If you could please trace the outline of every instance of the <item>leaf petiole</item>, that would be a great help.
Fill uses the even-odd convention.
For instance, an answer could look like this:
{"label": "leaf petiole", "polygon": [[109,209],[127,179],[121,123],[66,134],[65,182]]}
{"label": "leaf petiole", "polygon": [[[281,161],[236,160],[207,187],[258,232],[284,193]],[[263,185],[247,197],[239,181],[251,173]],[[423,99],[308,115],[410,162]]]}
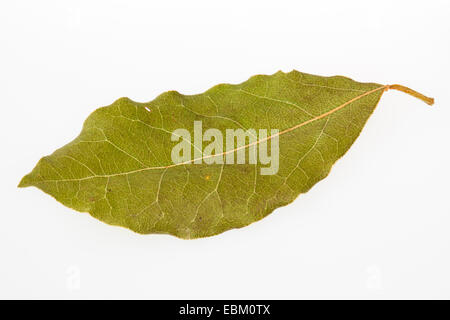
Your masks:
{"label": "leaf petiole", "polygon": [[385,90],[393,89],[396,90],[401,91],[417,98],[423,101],[429,105],[433,105],[434,103],[434,98],[431,98],[424,95],[416,91],[404,86],[398,84],[394,84],[392,85],[387,85]]}

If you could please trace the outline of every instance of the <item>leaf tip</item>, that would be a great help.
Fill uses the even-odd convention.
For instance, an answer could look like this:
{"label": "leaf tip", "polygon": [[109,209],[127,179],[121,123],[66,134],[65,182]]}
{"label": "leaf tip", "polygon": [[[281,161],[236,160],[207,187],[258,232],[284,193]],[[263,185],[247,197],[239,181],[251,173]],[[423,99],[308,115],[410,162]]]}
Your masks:
{"label": "leaf tip", "polygon": [[27,175],[23,177],[17,186],[19,188],[23,188],[31,186],[31,182],[29,178],[29,175]]}

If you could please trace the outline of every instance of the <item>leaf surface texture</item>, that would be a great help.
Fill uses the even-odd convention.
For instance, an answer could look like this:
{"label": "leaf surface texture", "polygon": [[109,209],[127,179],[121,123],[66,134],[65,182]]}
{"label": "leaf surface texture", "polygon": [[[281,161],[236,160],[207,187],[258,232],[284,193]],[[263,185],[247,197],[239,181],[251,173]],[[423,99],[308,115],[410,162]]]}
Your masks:
{"label": "leaf surface texture", "polygon": [[[327,176],[333,164],[350,148],[378,103],[385,86],[374,83],[360,83],[344,77],[322,77],[294,71],[288,73],[278,72],[272,75],[257,75],[240,84],[220,84],[199,95],[183,95],[174,91],[165,92],[149,103],[138,103],[126,98],[119,99],[109,106],[99,108],[88,117],[79,136],[73,141],[40,160],[32,172],[25,176],[20,183],[19,187],[36,186],[63,204],[78,211],[88,212],[94,217],[109,224],[126,227],[139,233],[166,233],[182,238],[197,238],[215,235],[230,229],[243,227],[268,215],[275,209],[290,203],[300,194],[306,192],[316,183]],[[279,129],[279,171],[273,175],[260,175],[261,164],[173,164],[171,157],[172,148],[177,142],[171,141],[171,134],[175,129],[186,128],[194,138],[193,121],[202,121],[203,129],[217,128],[225,135],[225,129]]]}

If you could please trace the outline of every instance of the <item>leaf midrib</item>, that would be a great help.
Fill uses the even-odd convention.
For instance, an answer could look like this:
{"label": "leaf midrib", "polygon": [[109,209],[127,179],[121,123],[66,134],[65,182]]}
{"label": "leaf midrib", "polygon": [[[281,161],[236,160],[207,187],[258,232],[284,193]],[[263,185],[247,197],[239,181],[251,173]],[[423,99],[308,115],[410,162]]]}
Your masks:
{"label": "leaf midrib", "polygon": [[389,89],[389,85],[382,85],[382,86],[375,88],[349,100],[342,104],[322,114],[286,129],[275,134],[240,147],[217,154],[202,157],[193,159],[180,163],[163,166],[142,168],[126,172],[104,175],[96,175],[73,179],[44,180],[40,181],[40,183],[51,182],[64,182],[81,181],[96,178],[106,178],[137,173],[150,170],[162,170],[193,163],[193,162],[210,158],[222,156],[247,148],[251,146],[260,144],[261,142],[268,141],[277,136],[280,136],[297,129],[306,125],[324,118],[342,109],[348,105],[366,96],[383,89],[385,90]]}

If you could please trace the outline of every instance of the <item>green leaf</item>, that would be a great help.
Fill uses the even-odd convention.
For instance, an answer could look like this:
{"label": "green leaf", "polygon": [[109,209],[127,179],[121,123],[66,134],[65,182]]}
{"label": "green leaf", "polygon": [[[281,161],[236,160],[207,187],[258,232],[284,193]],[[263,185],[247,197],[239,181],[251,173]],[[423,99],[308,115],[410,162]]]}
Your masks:
{"label": "green leaf", "polygon": [[[139,233],[166,233],[185,239],[212,236],[233,228],[243,227],[268,215],[275,209],[288,204],[328,175],[332,166],[352,145],[375,108],[383,92],[391,88],[403,91],[432,104],[433,100],[401,85],[382,85],[374,83],[360,83],[341,76],[323,77],[293,71],[288,73],[278,72],[273,75],[257,75],[238,85],[220,84],[199,95],[183,95],[175,91],[165,92],[149,103],[138,103],[126,98],[121,98],[109,106],[97,109],[87,119],[79,136],[73,141],[40,160],[32,172],[23,178],[18,187],[36,186],[63,204],[78,211],[88,212],[94,217],[109,224],[126,227]],[[203,131],[215,127],[226,137],[226,129],[265,129],[271,134],[266,138],[259,135],[254,143],[247,142],[239,148],[226,146],[223,152],[216,152],[214,159],[236,154],[241,150],[247,153],[253,147],[265,143],[270,145],[269,151],[275,152],[274,141],[279,140],[279,166],[269,174],[262,174],[261,170],[269,165],[261,163],[229,164],[206,164],[207,157],[198,153],[200,148],[195,148],[194,121],[202,121]],[[188,161],[174,163],[171,157],[173,148],[180,142],[171,140],[173,130],[186,128],[193,138],[189,147],[194,155]]]}

